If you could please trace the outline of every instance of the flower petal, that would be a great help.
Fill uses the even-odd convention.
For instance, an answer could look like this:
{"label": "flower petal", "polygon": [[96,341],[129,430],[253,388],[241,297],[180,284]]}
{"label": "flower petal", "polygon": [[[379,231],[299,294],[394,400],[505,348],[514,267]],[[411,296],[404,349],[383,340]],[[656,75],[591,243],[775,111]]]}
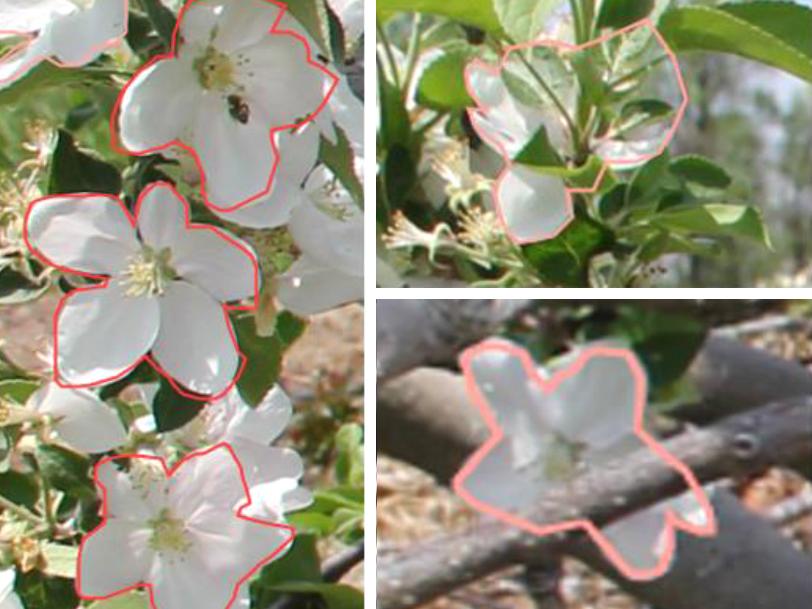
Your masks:
{"label": "flower petal", "polygon": [[621,555],[626,564],[638,570],[650,570],[656,568],[662,559],[665,548],[664,544],[665,524],[665,507],[661,504],[656,504],[648,508],[621,519],[603,528],[602,532]]}
{"label": "flower petal", "polygon": [[57,339],[56,343],[57,367],[60,378],[72,385],[87,385],[103,383],[117,377],[137,364],[139,359],[149,351],[158,333],[160,319],[158,302],[152,297],[131,297],[126,295],[126,287],[115,280],[106,287],[76,290],[66,297],[57,319]]}
{"label": "flower petal", "polygon": [[132,459],[130,471],[119,470],[116,464],[117,459],[108,459],[103,461],[96,467],[95,474],[98,485],[103,488],[106,499],[105,506],[105,514],[118,521],[128,521],[138,525],[146,523],[167,506],[167,476],[157,460],[141,457]]}
{"label": "flower petal", "polygon": [[311,201],[294,209],[291,215],[289,229],[299,249],[309,258],[326,267],[333,268],[343,273],[359,277],[363,275],[363,255],[364,251],[363,226],[363,212],[349,200],[343,201],[325,201],[323,207],[319,207]]}
{"label": "flower petal", "polygon": [[153,186],[140,201],[138,213],[138,227],[144,241],[154,249],[159,251],[167,247],[172,252],[171,265],[181,278],[204,289],[219,301],[226,302],[253,296],[256,288],[257,264],[252,250],[248,244],[224,230],[199,227],[187,227],[187,205],[169,185]]}
{"label": "flower petal", "polygon": [[170,284],[160,301],[160,331],[153,347],[153,357],[168,374],[190,390],[200,394],[210,395],[220,393],[231,384],[238,369],[239,358],[223,308],[213,297],[195,285],[182,281],[175,281]]}
{"label": "flower petal", "polygon": [[61,63],[74,66],[86,64],[100,55],[106,47],[113,45],[125,35],[127,21],[127,0],[96,0],[89,8],[71,13],[53,21],[39,35],[50,38],[50,45],[52,52]]}
{"label": "flower petal", "polygon": [[135,526],[130,522],[109,518],[103,527],[85,537],[83,541],[78,570],[77,588],[83,597],[103,597],[111,595],[142,582],[146,578],[153,554],[149,547],[150,530],[143,526]]}
{"label": "flower petal", "polygon": [[48,383],[33,395],[29,404],[37,413],[50,415],[57,420],[53,427],[63,441],[80,451],[92,454],[105,452],[121,445],[126,439],[126,433],[123,425],[114,410],[89,391],[64,389],[53,383]]}
{"label": "flower petal", "polygon": [[556,417],[556,427],[570,439],[588,444],[591,450],[608,448],[627,437],[634,429],[637,382],[625,358],[608,355],[589,353],[585,357],[579,371],[563,379],[549,396],[545,408]]}
{"label": "flower petal", "polygon": [[238,55],[240,59],[237,80],[247,89],[245,98],[260,121],[268,127],[298,124],[317,110],[325,98],[324,83],[326,73],[307,62],[306,46],[296,37],[289,34],[278,34],[266,37],[256,44],[242,49]]}
{"label": "flower petal", "polygon": [[497,202],[501,216],[509,232],[514,239],[524,242],[540,240],[553,237],[565,227],[572,219],[573,215],[563,180],[558,177],[540,173],[522,165],[514,164],[507,169],[498,183]]}
{"label": "flower petal", "polygon": [[267,445],[276,439],[284,430],[290,421],[292,414],[292,404],[290,398],[279,385],[274,385],[256,408],[250,408],[241,399],[238,392],[233,391],[225,399],[239,401],[239,406],[235,410],[235,414],[229,423],[227,432],[231,438],[239,438]]}
{"label": "flower petal", "polygon": [[277,298],[288,310],[301,315],[310,315],[325,311],[363,298],[363,277],[345,274],[320,264],[315,260],[303,255],[290,267],[286,273],[278,278]]}
{"label": "flower petal", "polygon": [[260,111],[255,111],[256,103],[251,103],[248,119],[244,124],[230,115],[229,103],[219,95],[207,94],[197,99],[198,109],[195,123],[183,137],[195,150],[202,166],[209,200],[217,207],[231,207],[268,192],[273,168],[276,157],[271,145],[270,124]]}
{"label": "flower petal", "polygon": [[34,33],[43,29],[45,25],[58,16],[68,14],[77,10],[76,6],[68,0],[0,0],[0,15],[4,32]]}
{"label": "flower petal", "polygon": [[128,258],[137,252],[140,248],[131,222],[119,201],[111,197],[99,195],[82,195],[51,197],[34,202],[27,217],[26,227],[28,244],[52,265],[92,274],[117,274],[125,268]]}
{"label": "flower petal", "polygon": [[273,228],[284,225],[289,221],[291,212],[296,207],[305,203],[307,199],[302,186],[308,174],[316,164],[319,150],[319,131],[309,126],[295,132],[287,131],[276,133],[274,137],[279,151],[279,159],[270,194],[229,212],[214,211],[219,217],[243,226],[254,228]]}
{"label": "flower petal", "polygon": [[246,489],[243,483],[241,467],[232,450],[223,446],[218,446],[212,450],[194,455],[182,463],[169,480],[169,501],[176,516],[192,521],[201,509],[214,509],[232,516],[238,506],[247,503]]}
{"label": "flower petal", "polygon": [[478,390],[490,409],[510,446],[512,467],[522,468],[547,457],[543,451],[554,430],[544,419],[543,403],[545,398],[537,383],[529,376],[521,358],[508,349],[512,348],[509,343],[505,343],[506,349],[486,348],[470,352],[476,354],[468,360],[469,370]]}
{"label": "flower petal", "polygon": [[282,34],[270,34],[271,29],[276,22],[282,9],[276,4],[262,0],[243,0],[239,2],[219,2],[224,6],[222,14],[218,22],[218,27],[214,41],[214,46],[223,52],[229,53],[263,41],[272,36],[278,36]]}
{"label": "flower petal", "polygon": [[166,145],[180,137],[194,121],[198,111],[198,98],[202,90],[194,78],[190,59],[184,56],[180,58],[160,60],[136,75],[127,86],[122,98],[119,117],[119,135],[122,145],[129,150],[139,152],[154,149]]}

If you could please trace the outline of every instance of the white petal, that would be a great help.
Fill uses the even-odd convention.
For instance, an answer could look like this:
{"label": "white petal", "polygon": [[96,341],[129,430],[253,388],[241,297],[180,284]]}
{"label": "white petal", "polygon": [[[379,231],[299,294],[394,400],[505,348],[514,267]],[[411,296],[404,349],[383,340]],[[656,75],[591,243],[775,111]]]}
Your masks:
{"label": "white petal", "polygon": [[0,571],[0,609],[24,609],[19,597],[14,591],[16,572],[14,566]]}
{"label": "white petal", "polygon": [[161,60],[140,72],[128,83],[122,99],[119,117],[119,136],[124,147],[132,151],[141,152],[164,146],[177,139],[194,121],[198,111],[198,98],[202,90],[200,86],[194,79],[190,58],[183,57]]}
{"label": "white petal", "polygon": [[230,222],[253,228],[273,228],[284,225],[289,221],[291,212],[297,206],[305,203],[307,199],[302,187],[308,174],[316,164],[319,150],[319,133],[317,129],[310,127],[291,132],[290,131],[278,132],[275,136],[279,153],[279,159],[270,194],[229,212],[223,212],[213,209],[214,213]]}
{"label": "white petal", "polygon": [[308,63],[305,45],[293,35],[266,36],[261,42],[242,49],[238,55],[240,59],[237,79],[246,89],[246,99],[252,110],[268,128],[298,124],[318,110],[325,100],[324,85],[325,73],[315,66]]}
{"label": "white petal", "polygon": [[[294,209],[291,215],[289,229],[297,246],[307,257],[326,267],[334,268],[342,273],[359,277],[363,275],[363,212],[350,201],[333,203],[325,201],[324,206],[331,206],[325,211],[311,201]],[[332,216],[331,212],[343,214],[340,218]]]}
{"label": "white petal", "polygon": [[226,436],[225,440],[230,442],[242,465],[248,483],[251,487],[281,478],[299,479],[303,473],[303,463],[301,457],[291,449],[273,447],[237,438],[232,439]]}
{"label": "white petal", "polygon": [[171,282],[160,301],[160,331],[153,347],[153,357],[168,374],[190,390],[200,394],[210,395],[222,392],[231,384],[238,368],[239,358],[225,313],[220,303],[200,288],[184,281]]}
{"label": "white petal", "polygon": [[277,298],[288,310],[301,315],[310,315],[325,311],[363,298],[363,277],[344,274],[322,265],[306,256],[301,256],[286,273],[278,278]]}
{"label": "white petal", "polygon": [[313,499],[312,495],[308,489],[299,486],[297,480],[292,478],[283,478],[250,487],[252,503],[244,512],[248,516],[265,520],[282,521],[286,513],[307,507],[312,503]]}
{"label": "white petal", "polygon": [[2,19],[2,28],[4,32],[23,32],[34,33],[43,29],[45,25],[56,17],[76,11],[77,7],[68,0],[0,0],[0,19]]}
{"label": "white petal", "polygon": [[142,526],[135,526],[131,523],[110,518],[102,528],[86,536],[83,541],[77,587],[83,597],[101,597],[108,596],[144,581],[154,555],[149,547],[150,530]]}
{"label": "white petal", "polygon": [[55,383],[48,383],[31,397],[30,405],[37,413],[50,415],[56,419],[55,430],[63,441],[80,451],[92,454],[105,452],[121,445],[126,439],[126,433],[122,423],[113,409],[102,401],[91,391],[63,389]]}
{"label": "white petal", "polygon": [[39,35],[50,37],[52,52],[62,64],[73,66],[83,65],[95,59],[107,48],[117,43],[125,34],[127,23],[127,0],[96,0],[89,9],[72,13],[51,22],[51,27],[46,29]]}
{"label": "white petal", "polygon": [[[192,607],[196,609],[225,609],[235,591],[239,576],[235,573],[213,573],[208,570],[202,554],[207,551],[220,552],[223,548],[205,547],[200,550],[196,547],[180,560],[159,556],[153,566],[150,578],[155,606],[161,609],[170,609]],[[227,581],[226,575],[230,576]]]}
{"label": "white petal", "polygon": [[51,197],[35,202],[30,209],[26,225],[29,244],[51,264],[77,271],[96,274],[116,274],[125,268],[128,258],[140,249],[133,226],[121,203],[112,197],[97,195],[81,196],[61,196]]}
{"label": "white petal", "polygon": [[290,421],[292,414],[292,404],[290,399],[280,386],[274,385],[256,408],[250,408],[242,401],[237,391],[232,391],[225,399],[237,402],[239,406],[234,409],[235,414],[228,423],[227,433],[233,438],[240,438],[262,444],[269,444],[280,435]]}
{"label": "white petal", "polygon": [[665,511],[661,504],[657,504],[649,508],[642,510],[613,523],[601,530],[621,555],[625,563],[638,570],[650,570],[656,568],[664,553]]}
{"label": "white petal", "polygon": [[136,210],[138,231],[144,243],[157,251],[172,247],[177,240],[179,235],[185,231],[188,221],[188,207],[173,188],[167,184],[157,183],[149,186],[140,196]]}
{"label": "white petal", "polygon": [[204,453],[197,454],[182,462],[169,481],[169,499],[172,511],[179,517],[192,521],[201,510],[217,510],[228,515],[233,515],[236,507],[247,502],[246,489],[242,479],[240,465],[232,451],[225,447],[221,446]]}
{"label": "white petal", "polygon": [[218,23],[218,27],[214,41],[214,46],[220,51],[229,53],[263,41],[272,36],[271,29],[279,17],[280,7],[265,0],[242,0],[238,2],[230,2],[224,3],[224,8]]}
{"label": "white petal", "polygon": [[[342,77],[330,98],[326,110],[318,115],[325,116],[343,129],[356,153],[363,154],[364,127],[363,122],[363,102],[357,98],[350,88],[346,78]],[[328,131],[324,134],[335,143],[335,136]]]}
{"label": "white petal", "polygon": [[57,323],[57,366],[61,379],[74,386],[96,384],[109,381],[135,366],[141,357],[148,352],[158,334],[159,322],[159,309],[157,301],[150,297],[130,297],[126,295],[126,287],[113,280],[107,287],[85,290],[76,290],[67,296],[59,313]]}
{"label": "white petal", "polygon": [[469,359],[470,371],[481,396],[486,402],[504,433],[511,452],[513,467],[522,468],[547,457],[543,452],[546,443],[542,441],[555,431],[549,424],[545,424],[543,406],[544,396],[538,385],[532,380],[519,357],[512,352],[495,349],[483,349],[476,352],[475,356]]}
{"label": "white petal", "polygon": [[362,0],[327,0],[329,5],[339,18],[344,28],[346,37],[350,40],[354,40],[363,34],[364,18],[364,8]]}
{"label": "white petal", "polygon": [[208,198],[214,207],[228,208],[244,203],[269,192],[273,167],[277,156],[271,146],[270,124],[252,104],[248,120],[245,125],[230,115],[228,102],[221,96],[209,93],[196,100],[199,107],[195,123],[183,137],[196,151],[203,170]]}
{"label": "white petal", "polygon": [[224,230],[205,227],[188,227],[188,210],[186,202],[168,185],[158,185],[151,188],[140,201],[138,212],[138,227],[144,241],[156,250],[169,248],[172,254],[171,265],[181,278],[202,288],[218,300],[226,302],[253,296],[258,282],[258,271],[255,255],[248,244]]}
{"label": "white petal", "polygon": [[98,483],[104,490],[106,498],[105,506],[107,515],[118,521],[127,521],[139,526],[152,519],[168,505],[166,489],[168,484],[165,472],[157,460],[142,457],[131,460],[129,471],[119,470],[115,459],[104,460],[96,467],[95,476]]}
{"label": "white petal", "polygon": [[582,362],[581,370],[565,378],[550,395],[545,407],[548,412],[556,413],[558,429],[569,438],[585,443],[593,450],[609,447],[615,443],[621,441],[634,430],[636,381],[626,360],[620,357],[590,353]]}
{"label": "white petal", "polygon": [[543,174],[521,165],[515,164],[508,168],[498,185],[497,204],[501,216],[512,238],[522,242],[537,241],[554,237],[559,232],[573,219],[573,213],[566,192],[564,182],[559,177]]}

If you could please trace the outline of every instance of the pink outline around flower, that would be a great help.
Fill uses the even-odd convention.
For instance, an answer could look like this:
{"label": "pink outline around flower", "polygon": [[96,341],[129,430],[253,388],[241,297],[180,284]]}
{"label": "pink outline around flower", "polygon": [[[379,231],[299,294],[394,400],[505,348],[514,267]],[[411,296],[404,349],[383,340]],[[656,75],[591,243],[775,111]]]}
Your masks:
{"label": "pink outline around flower", "polygon": [[[62,296],[55,310],[52,323],[53,341],[53,360],[54,380],[60,387],[68,389],[78,389],[102,386],[125,377],[137,367],[141,362],[146,361],[162,376],[170,383],[176,392],[188,398],[206,402],[222,398],[234,387],[241,376],[247,364],[247,358],[240,350],[233,326],[229,317],[229,311],[252,311],[256,309],[259,292],[259,264],[254,253],[244,245],[215,226],[191,222],[189,203],[181,196],[173,185],[165,182],[155,182],[150,184],[140,193],[134,213],[130,212],[122,200],[116,196],[93,193],[74,193],[62,195],[51,195],[34,200],[29,206],[25,216],[23,234],[23,241],[35,257],[45,264],[56,268],[63,272],[101,281],[100,283],[87,287],[78,288]],[[223,313],[231,338],[240,362],[234,377],[225,389],[212,396],[193,393],[186,390],[166,372],[156,360],[147,353],[139,358],[134,364],[115,376],[94,383],[72,384],[66,381],[59,372],[59,363],[58,321],[62,310],[74,294],[105,289],[109,285],[110,277],[85,272],[63,266],[51,260],[33,246],[29,240],[28,227],[30,217],[37,204],[51,200],[70,198],[81,199],[88,196],[108,198],[111,204],[119,205],[135,231],[142,202],[156,187],[168,187],[176,198],[182,203],[187,229],[210,231],[242,252],[251,260],[254,270],[253,274],[254,292],[253,303],[249,305],[222,305]]]}
{"label": "pink outline around flower", "polygon": [[[540,536],[580,529],[587,533],[616,568],[629,579],[644,580],[656,578],[668,571],[676,548],[676,529],[701,537],[714,536],[718,530],[713,508],[702,487],[692,471],[668,451],[644,429],[644,414],[647,398],[647,384],[645,372],[634,354],[627,349],[598,346],[584,349],[575,362],[546,379],[541,376],[529,353],[522,348],[499,341],[485,341],[464,351],[460,357],[460,363],[465,379],[467,393],[481,414],[491,434],[456,474],[452,482],[453,491],[472,507],[507,524]],[[664,548],[659,563],[653,569],[638,569],[627,563],[609,540],[592,521],[584,519],[575,519],[547,525],[542,525],[479,500],[468,491],[465,485],[466,480],[477,468],[482,461],[505,437],[485,397],[477,385],[472,369],[472,360],[487,351],[499,351],[519,358],[528,377],[545,393],[553,393],[562,381],[578,374],[590,359],[596,357],[620,358],[627,364],[635,383],[634,426],[633,433],[650,449],[668,465],[679,473],[704,512],[705,523],[702,527],[686,521],[669,508],[665,513]]]}
{"label": "pink outline around flower", "polygon": [[107,489],[99,479],[99,470],[105,464],[125,459],[151,461],[159,464],[167,478],[171,478],[184,464],[193,459],[205,456],[219,449],[226,449],[238,468],[241,484],[244,490],[246,502],[236,510],[235,518],[274,528],[289,532],[287,538],[248,572],[236,582],[232,596],[224,609],[232,608],[238,596],[240,587],[265,565],[274,559],[294,541],[297,529],[290,525],[268,521],[244,515],[244,511],[252,505],[251,495],[243,466],[230,444],[224,441],[206,449],[190,453],[170,468],[162,457],[140,454],[124,454],[104,458],[94,466],[94,480],[102,495],[102,522],[82,539],[79,550],[75,583],[76,594],[83,600],[106,600],[134,590],[145,589],[149,592],[150,608],[161,609],[155,603],[152,583],[140,582],[105,596],[82,595],[81,574],[82,555],[86,541],[105,527],[109,518]]}
{"label": "pink outline around flower", "polygon": [[[492,189],[497,215],[510,239],[517,244],[524,244],[553,239],[561,233],[574,218],[573,203],[573,195],[596,193],[609,167],[642,163],[658,156],[663,153],[670,143],[683,118],[689,102],[689,96],[677,58],[651,20],[646,18],[625,27],[579,45],[574,45],[561,40],[549,39],[536,40],[507,47],[497,65],[490,64],[479,59],[475,59],[466,66],[464,74],[465,85],[469,95],[478,106],[467,110],[474,128],[479,136],[502,155],[505,164],[493,185]],[[682,100],[675,112],[674,119],[661,144],[655,152],[628,158],[610,159],[603,159],[603,164],[593,184],[588,187],[566,188],[567,218],[557,230],[532,237],[520,238],[514,235],[505,219],[499,194],[501,184],[515,163],[501,142],[491,137],[480,128],[474,118],[476,114],[485,115],[489,110],[477,97],[471,80],[474,68],[498,75],[506,65],[512,52],[537,47],[551,47],[561,49],[565,52],[575,52],[601,44],[614,37],[620,36],[642,27],[649,28],[656,40],[662,47],[674,69]]]}
{"label": "pink outline around flower", "polygon": [[138,70],[122,89],[114,105],[110,119],[111,148],[122,155],[138,157],[152,155],[175,147],[183,149],[191,156],[200,175],[200,193],[204,203],[210,208],[222,213],[230,212],[245,206],[272,193],[274,180],[280,159],[280,153],[275,140],[275,133],[298,129],[312,122],[323,111],[340,82],[339,78],[319,62],[313,60],[313,54],[309,43],[304,36],[292,30],[280,29],[278,27],[288,10],[287,3],[275,0],[263,0],[281,9],[268,33],[270,35],[287,36],[297,39],[306,49],[306,64],[321,72],[330,79],[332,83],[316,110],[299,122],[269,127],[269,143],[273,152],[274,158],[265,189],[247,199],[234,204],[222,206],[217,205],[210,200],[206,188],[206,174],[199,156],[195,149],[177,138],[164,144],[141,150],[129,150],[120,141],[117,125],[125,95],[129,89],[142,73],[161,61],[177,60],[177,44],[184,15],[196,0],[188,0],[180,11],[172,38],[171,48],[168,53],[155,56]]}

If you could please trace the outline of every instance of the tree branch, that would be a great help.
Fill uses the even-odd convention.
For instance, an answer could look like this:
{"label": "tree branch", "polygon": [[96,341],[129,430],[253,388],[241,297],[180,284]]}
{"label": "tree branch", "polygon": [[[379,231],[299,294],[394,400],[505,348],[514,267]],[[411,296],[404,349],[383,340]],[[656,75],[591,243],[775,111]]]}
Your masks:
{"label": "tree branch", "polygon": [[[485,522],[472,531],[425,541],[402,552],[384,554],[378,558],[378,598],[381,609],[405,609],[447,593],[457,587],[527,558],[564,551],[584,538],[578,533],[538,537],[499,523]],[[727,419],[708,428],[686,432],[663,443],[667,450],[691,468],[702,482],[753,472],[774,464],[794,464],[812,457],[812,398],[800,398]],[[642,450],[623,461],[584,474],[566,486],[551,488],[537,508],[524,515],[532,521],[557,522],[572,519],[575,514],[601,525],[684,490],[681,477],[650,451]],[[707,585],[700,570],[694,570],[692,583],[696,586]],[[782,597],[779,604],[786,609],[804,609],[807,605],[788,605]],[[808,580],[803,592],[812,593],[812,580]],[[624,587],[641,587],[624,581]],[[669,602],[668,607],[683,606]],[[774,588],[770,598],[776,601]]]}

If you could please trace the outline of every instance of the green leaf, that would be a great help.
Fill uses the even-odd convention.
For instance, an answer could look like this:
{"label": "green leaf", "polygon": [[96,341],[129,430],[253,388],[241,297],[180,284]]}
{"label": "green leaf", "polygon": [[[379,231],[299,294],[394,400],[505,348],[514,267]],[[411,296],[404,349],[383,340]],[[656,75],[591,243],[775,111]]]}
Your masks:
{"label": "green leaf", "polygon": [[40,387],[40,382],[22,379],[0,380],[0,395],[3,399],[8,400],[20,405],[25,405],[31,395]]}
{"label": "green leaf", "polygon": [[690,6],[671,9],[663,14],[659,23],[659,30],[669,45],[676,51],[712,51],[734,54],[778,68],[812,83],[812,45],[809,40],[812,29],[812,8],[789,2],[774,2],[759,1],[750,3],[724,4],[716,7]]}
{"label": "green leaf", "polygon": [[590,259],[595,255],[610,248],[614,240],[611,231],[601,224],[589,218],[576,216],[572,223],[554,239],[528,245],[522,247],[524,257],[536,270],[543,281],[550,286],[571,287],[587,287]]}
{"label": "green leaf", "polygon": [[667,151],[652,159],[636,170],[629,184],[626,196],[629,204],[634,207],[640,207],[654,202],[658,197],[664,187],[668,186],[667,180],[670,158]]}
{"label": "green leaf", "polygon": [[546,129],[543,125],[533,136],[514,159],[515,162],[536,167],[563,167],[563,162],[555,148],[550,141]]}
{"label": "green leaf", "polygon": [[669,166],[670,171],[687,182],[708,188],[725,189],[732,183],[732,179],[726,170],[708,159],[699,155],[683,155],[672,160]]}
{"label": "green leaf", "polygon": [[638,21],[649,15],[654,8],[655,0],[603,0],[597,20],[597,26],[600,28],[611,28],[618,29]]}
{"label": "green leaf", "polygon": [[127,594],[109,599],[95,602],[89,605],[88,609],[149,609],[150,605],[145,594],[140,592],[132,592]]}
{"label": "green leaf", "polygon": [[161,378],[160,385],[152,404],[156,427],[158,432],[168,432],[179,428],[193,420],[205,406],[205,401],[193,399],[179,394],[165,378]]}
{"label": "green leaf", "polygon": [[383,72],[382,68],[378,67],[378,76],[380,109],[379,148],[385,150],[398,145],[409,149],[412,137],[412,131],[411,120],[402,98],[400,90],[392,83],[387,80]]}
{"label": "green leaf", "polygon": [[291,14],[307,31],[313,39],[315,39],[323,51],[325,51],[330,48],[329,41],[329,30],[327,12],[323,0],[296,0],[293,2],[286,2],[287,7]]}
{"label": "green leaf", "polygon": [[618,128],[624,131],[628,131],[635,129],[654,123],[659,123],[674,113],[671,105],[661,100],[655,99],[639,99],[628,102],[624,105],[620,112]]}
{"label": "green leaf", "polygon": [[552,11],[558,4],[560,0],[493,0],[493,7],[503,29],[514,42],[524,42],[536,39],[543,29],[546,20]]}
{"label": "green leaf", "polygon": [[19,505],[33,508],[39,499],[40,495],[40,490],[39,485],[34,477],[11,470],[0,474],[0,493],[6,498]]}
{"label": "green leaf", "polygon": [[58,131],[57,143],[52,156],[48,190],[52,194],[59,194],[88,192],[118,195],[122,187],[122,179],[116,167],[79,150],[71,134],[63,130]]}
{"label": "green leaf", "polygon": [[351,195],[356,204],[363,210],[363,187],[354,167],[354,155],[350,142],[343,130],[335,124],[335,130],[337,134],[337,141],[334,145],[329,139],[321,137],[319,157]]}
{"label": "green leaf", "polygon": [[278,585],[283,585],[292,581],[317,583],[322,581],[320,561],[316,544],[316,536],[309,534],[297,534],[289,550],[278,560],[262,568],[259,575],[254,581],[251,586],[252,607],[268,607],[281,596],[280,592],[273,588]]}
{"label": "green leaf", "polygon": [[41,284],[30,281],[27,277],[14,269],[9,265],[4,266],[0,262],[0,305],[15,305],[27,303],[38,298],[48,290],[51,284],[48,280],[43,280]]}
{"label": "green leaf", "polygon": [[440,55],[425,68],[420,76],[417,87],[416,97],[419,104],[439,111],[458,110],[473,105],[473,101],[469,95],[465,86],[464,73],[465,67],[471,56],[470,50],[455,48]]}
{"label": "green leaf", "polygon": [[26,76],[0,91],[0,106],[14,106],[33,96],[40,96],[45,90],[62,89],[76,85],[98,83],[110,83],[109,73],[96,69],[62,69],[49,62],[42,62],[28,72]]}
{"label": "green leaf", "polygon": [[336,452],[337,452],[335,468],[337,481],[341,484],[346,484],[354,486],[363,486],[364,471],[363,466],[363,429],[360,425],[353,423],[344,424],[337,432],[335,439]]}
{"label": "green leaf", "polygon": [[376,12],[379,19],[383,22],[397,12],[420,12],[443,16],[496,34],[501,31],[499,19],[490,0],[377,0],[376,5]]}
{"label": "green leaf", "polygon": [[669,230],[692,235],[717,237],[721,236],[748,239],[771,248],[770,240],[759,209],[748,206],[710,203],[686,208],[673,208],[657,214],[651,218],[651,223]]}
{"label": "green leaf", "polygon": [[96,495],[89,475],[90,469],[90,461],[87,457],[61,446],[40,444],[36,451],[36,459],[43,476],[51,486],[77,498],[86,499],[93,499]]}
{"label": "green leaf", "polygon": [[244,400],[252,407],[258,405],[278,379],[283,354],[302,333],[306,326],[304,321],[286,311],[278,314],[274,336],[267,337],[257,335],[254,315],[242,314],[232,318],[241,352],[246,356],[247,362],[237,384],[238,391]]}
{"label": "green leaf", "polygon": [[388,150],[384,161],[382,174],[385,184],[386,199],[390,207],[397,208],[404,203],[412,191],[417,179],[417,170],[413,159],[408,149],[400,145],[395,145]]}
{"label": "green leaf", "polygon": [[171,48],[172,39],[176,24],[176,20],[172,11],[159,0],[141,0],[140,3],[144,9],[147,16],[167,49]]}
{"label": "green leaf", "polygon": [[273,590],[286,593],[315,594],[321,597],[328,609],[364,609],[364,596],[362,592],[348,585],[340,584],[305,582],[290,582],[273,586]]}
{"label": "green leaf", "polygon": [[78,549],[77,547],[49,542],[42,545],[42,550],[46,563],[43,572],[51,576],[72,579],[76,577],[78,556]]}

